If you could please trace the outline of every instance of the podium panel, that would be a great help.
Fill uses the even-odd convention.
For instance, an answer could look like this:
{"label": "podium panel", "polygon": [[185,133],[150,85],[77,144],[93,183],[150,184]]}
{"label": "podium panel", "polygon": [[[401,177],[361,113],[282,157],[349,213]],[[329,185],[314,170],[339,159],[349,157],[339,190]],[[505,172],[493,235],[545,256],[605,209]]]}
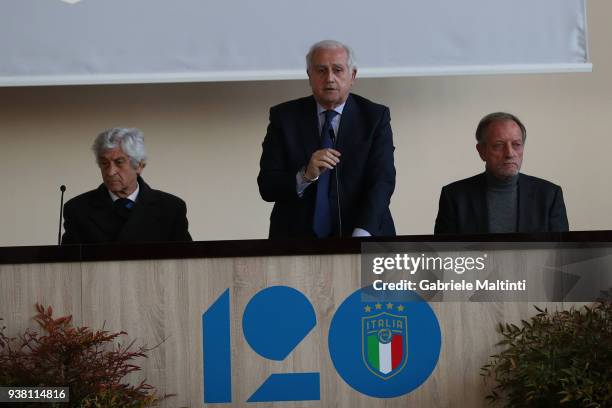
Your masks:
{"label": "podium panel", "polygon": [[[426,374],[424,382],[405,394],[391,398],[373,397],[349,384],[343,379],[329,351],[330,326],[344,301],[365,285],[360,248],[353,245],[337,253],[278,255],[247,256],[195,257],[193,248],[184,251],[186,257],[173,259],[139,259],[91,260],[107,256],[91,256],[75,262],[8,263],[0,264],[0,314],[8,335],[14,335],[33,325],[34,303],[53,306],[56,316],[73,314],[75,324],[112,331],[127,331],[129,339],[154,348],[148,358],[136,361],[143,369],[128,379],[135,382],[143,379],[155,386],[160,394],[177,394],[162,403],[162,407],[250,407],[317,407],[386,408],[414,406],[423,407],[453,407],[457,405],[486,408],[485,396],[489,391],[480,374],[480,369],[497,350],[495,344],[501,339],[495,328],[499,322],[516,322],[534,315],[534,304],[552,309],[564,307],[563,303],[434,301],[427,303],[439,325],[441,342],[437,362],[430,375]],[[268,289],[278,287],[289,296],[268,304],[272,315],[252,318],[245,313],[251,302]],[[204,314],[218,311],[219,321],[228,320],[229,338],[212,323],[206,328],[208,339],[204,338]],[[282,356],[278,357],[289,326],[305,329]],[[229,368],[229,377],[216,379],[214,392],[205,388],[205,374],[223,373],[223,365]],[[528,256],[541,257],[553,249],[538,249],[538,253],[515,253],[517,265],[526,268]],[[229,347],[229,361],[222,355],[204,354],[206,340],[209,344]],[[269,393],[259,389],[273,376],[288,382],[278,382]],[[408,338],[420,329],[407,313]],[[408,370],[416,357],[408,345],[405,363]],[[312,306],[314,321],[307,323],[302,311]],[[261,324],[262,332],[243,326],[247,324]],[[290,321],[275,321],[277,310]],[[224,394],[227,400],[217,403],[208,403]],[[258,389],[265,399],[255,402]],[[223,305],[220,300],[228,300],[227,308],[212,306]],[[207,363],[220,366],[205,369]],[[98,248],[99,254],[111,249]]]}

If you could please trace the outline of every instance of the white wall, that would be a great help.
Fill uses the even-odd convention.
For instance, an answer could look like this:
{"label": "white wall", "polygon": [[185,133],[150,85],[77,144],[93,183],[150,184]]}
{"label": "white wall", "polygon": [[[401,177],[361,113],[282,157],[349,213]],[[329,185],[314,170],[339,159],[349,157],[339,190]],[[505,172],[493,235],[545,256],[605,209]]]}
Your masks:
{"label": "white wall", "polygon": [[[67,199],[97,186],[101,179],[89,148],[98,131],[114,126],[134,126],[144,130],[150,160],[143,177],[155,188],[174,193],[187,201],[191,232],[195,240],[266,238],[271,206],[260,199],[255,178],[270,105],[310,93],[306,81],[294,81],[17,88],[0,88],[0,246],[52,244],[56,241],[60,183],[68,185]],[[505,110],[517,114],[527,126],[528,134],[523,171],[555,182],[563,187],[571,230],[612,229],[612,193],[609,185],[612,112],[612,28],[609,24],[612,6],[607,0],[593,0],[588,3],[590,53],[595,72],[588,74],[562,74],[495,76],[472,76],[358,80],[354,92],[390,106],[396,147],[397,187],[391,203],[398,233],[407,235],[432,233],[440,186],[483,170],[475,150],[474,129],[481,116],[492,111]]]}

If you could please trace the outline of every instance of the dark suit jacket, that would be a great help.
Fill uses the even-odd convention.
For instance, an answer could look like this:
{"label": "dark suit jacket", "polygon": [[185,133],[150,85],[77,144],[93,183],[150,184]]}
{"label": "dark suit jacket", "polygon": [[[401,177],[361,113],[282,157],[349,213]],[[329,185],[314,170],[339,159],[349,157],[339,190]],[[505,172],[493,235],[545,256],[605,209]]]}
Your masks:
{"label": "dark suit jacket", "polygon": [[112,227],[115,217],[112,200],[104,183],[96,189],[82,194],[66,202],[64,209],[64,226],[65,232],[62,238],[62,244],[80,244],[117,242],[122,243],[147,242],[184,241],[193,241],[188,231],[188,222],[186,216],[186,205],[184,201],[177,197],[164,192],[152,189],[139,177],[139,194],[130,215],[116,237]]}
{"label": "dark suit jacket", "polygon": [[[489,232],[486,193],[487,185],[486,174],[482,173],[472,177],[452,183],[442,188],[434,233],[476,234]],[[569,227],[561,187],[542,179],[519,173],[518,184],[518,232],[524,233],[568,231]]]}
{"label": "dark suit jacket", "polygon": [[[337,168],[339,184],[342,225],[342,235],[350,237],[354,228],[358,227],[366,230],[375,236],[395,236],[394,224],[389,209],[390,200],[395,186],[394,150],[389,109],[352,93],[348,98],[339,125],[336,148],[341,153],[340,162]],[[296,191],[296,174],[302,167],[307,165],[313,152],[319,149],[320,141],[316,103],[314,98],[310,96],[280,104],[270,109],[270,121],[264,141],[258,178],[259,191],[264,200],[275,203],[270,219],[269,238],[302,237],[315,237],[312,228],[316,194],[316,182],[308,186],[300,199]],[[335,176],[332,172],[330,179],[330,206],[332,214],[333,235],[338,235],[338,211]]]}

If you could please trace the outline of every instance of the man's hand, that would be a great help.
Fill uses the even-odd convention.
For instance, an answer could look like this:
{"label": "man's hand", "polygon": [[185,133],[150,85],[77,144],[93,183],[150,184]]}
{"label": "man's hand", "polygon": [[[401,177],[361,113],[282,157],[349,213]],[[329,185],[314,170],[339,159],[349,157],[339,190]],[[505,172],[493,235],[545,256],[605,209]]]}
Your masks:
{"label": "man's hand", "polygon": [[325,148],[313,152],[305,171],[305,177],[311,180],[315,180],[327,169],[332,170],[339,162],[340,152],[331,148]]}

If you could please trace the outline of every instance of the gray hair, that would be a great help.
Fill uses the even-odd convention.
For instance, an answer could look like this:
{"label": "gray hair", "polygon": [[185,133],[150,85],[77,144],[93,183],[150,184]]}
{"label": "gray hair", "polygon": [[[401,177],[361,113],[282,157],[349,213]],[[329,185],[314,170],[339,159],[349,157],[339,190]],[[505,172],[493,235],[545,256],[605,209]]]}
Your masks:
{"label": "gray hair", "polygon": [[356,69],[355,56],[353,50],[349,46],[342,43],[338,41],[332,40],[324,40],[316,43],[311,46],[306,56],[306,67],[308,71],[311,67],[313,54],[318,50],[323,49],[331,49],[342,48],[346,51],[347,55],[347,64],[350,70],[352,71]]}
{"label": "gray hair", "polygon": [[492,123],[500,121],[505,121],[507,120],[515,122],[519,127],[521,131],[522,135],[522,140],[524,144],[527,136],[525,127],[521,121],[514,115],[509,113],[503,112],[495,112],[489,114],[482,118],[477,127],[475,135],[477,140],[478,144],[483,145],[486,140],[486,133],[488,128]]}
{"label": "gray hair", "polygon": [[99,134],[96,138],[92,146],[97,162],[102,154],[107,151],[119,147],[129,157],[132,168],[136,169],[139,164],[145,165],[147,158],[146,151],[144,145],[144,135],[138,128],[111,128]]}

